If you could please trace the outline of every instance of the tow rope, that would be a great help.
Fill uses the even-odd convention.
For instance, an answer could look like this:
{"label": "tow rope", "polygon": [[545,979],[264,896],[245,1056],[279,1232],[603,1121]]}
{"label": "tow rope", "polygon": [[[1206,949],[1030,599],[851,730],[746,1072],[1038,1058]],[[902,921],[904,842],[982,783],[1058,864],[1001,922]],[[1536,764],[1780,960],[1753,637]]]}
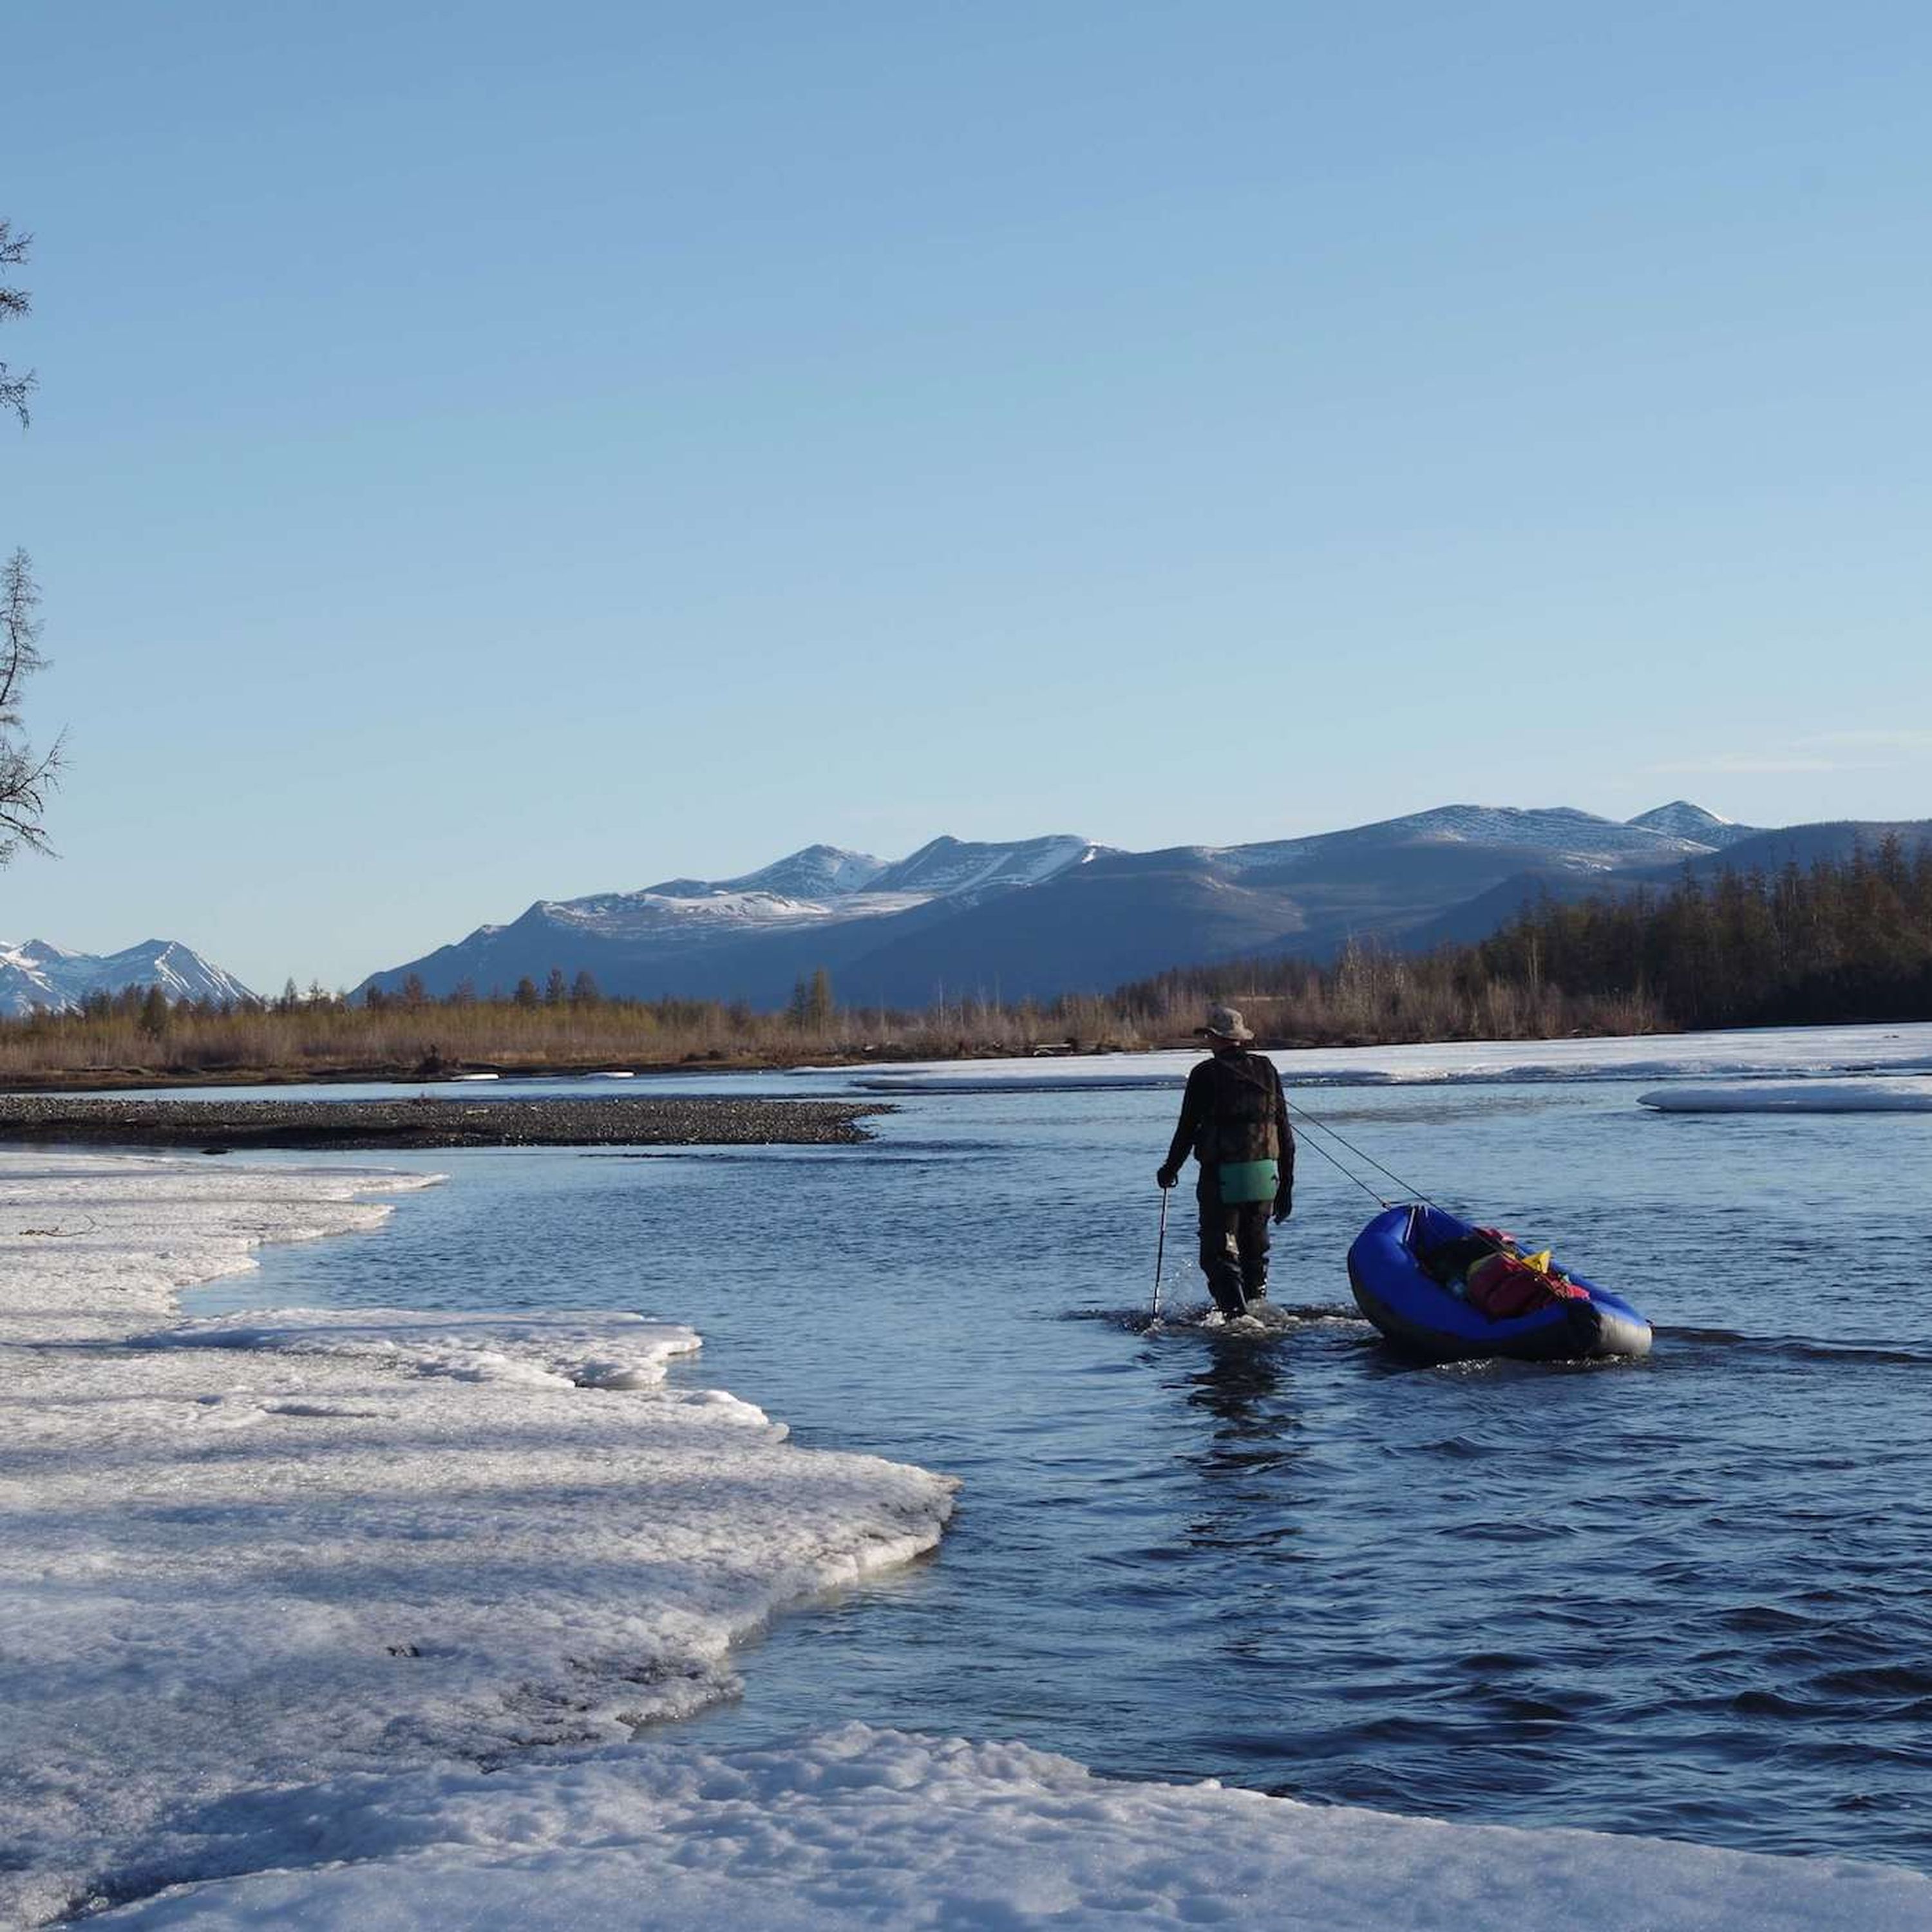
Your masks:
{"label": "tow rope", "polygon": [[[1413,1246],[1421,1206],[1426,1206],[1462,1222],[1466,1216],[1445,1208],[1354,1144],[1328,1124],[1285,1097],[1289,1112],[1334,1140],[1404,1191],[1401,1200],[1385,1199],[1316,1140],[1310,1139],[1304,1143],[1334,1166],[1345,1177],[1371,1196],[1384,1210],[1402,1204],[1410,1207],[1409,1220],[1404,1238],[1406,1244]],[[1520,1253],[1512,1244],[1467,1222],[1493,1252],[1515,1256]]]}
{"label": "tow rope", "polygon": [[[1305,1108],[1286,1099],[1283,1097],[1289,1112],[1299,1118],[1304,1124],[1333,1139],[1360,1160],[1393,1181],[1402,1190],[1403,1200],[1423,1202],[1432,1207],[1437,1204],[1378,1161],[1356,1146],[1344,1136]],[[1310,1138],[1306,1144],[1384,1209],[1400,1203],[1384,1198],[1319,1142]]]}

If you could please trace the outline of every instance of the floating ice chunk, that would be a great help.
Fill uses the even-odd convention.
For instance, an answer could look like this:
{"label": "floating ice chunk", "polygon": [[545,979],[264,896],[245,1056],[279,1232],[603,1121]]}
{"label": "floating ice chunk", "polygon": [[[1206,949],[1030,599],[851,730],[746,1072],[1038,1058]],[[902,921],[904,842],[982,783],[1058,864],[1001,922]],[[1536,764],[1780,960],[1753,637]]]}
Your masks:
{"label": "floating ice chunk", "polygon": [[1690,1113],[1772,1113],[1787,1114],[1932,1112],[1932,1080],[1903,1077],[1880,1081],[1858,1081],[1822,1078],[1787,1084],[1749,1082],[1725,1086],[1683,1085],[1659,1089],[1638,1096],[1638,1104],[1661,1112]]}

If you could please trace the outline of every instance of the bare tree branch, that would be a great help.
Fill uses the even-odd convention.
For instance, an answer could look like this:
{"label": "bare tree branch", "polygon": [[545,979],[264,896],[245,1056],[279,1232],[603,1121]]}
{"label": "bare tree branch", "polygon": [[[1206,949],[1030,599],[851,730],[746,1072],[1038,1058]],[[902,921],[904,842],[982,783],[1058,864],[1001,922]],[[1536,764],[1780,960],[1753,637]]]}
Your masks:
{"label": "bare tree branch", "polygon": [[[30,420],[26,399],[37,386],[37,379],[32,371],[13,376],[7,363],[0,360],[0,410],[11,410],[24,428]],[[0,217],[0,268],[15,266],[24,262],[32,245],[32,235],[14,235],[10,221]],[[31,311],[31,298],[26,291],[0,284],[0,322],[22,317]]]}
{"label": "bare tree branch", "polygon": [[[25,738],[20,696],[27,680],[45,664],[38,646],[42,628],[38,614],[40,596],[26,550],[16,548],[0,573],[0,866],[22,849],[49,852],[44,825],[46,797],[58,784],[64,755],[64,731],[45,753],[36,753]],[[16,376],[0,362],[0,410],[11,410],[24,428],[29,419],[26,400],[36,384],[32,372]],[[0,272],[25,262],[32,246],[32,236],[15,233],[9,221],[0,217]],[[0,284],[0,322],[20,318],[30,312],[30,297],[22,290]]]}
{"label": "bare tree branch", "polygon": [[52,851],[42,826],[46,796],[57,786],[64,757],[64,732],[45,754],[36,754],[20,735],[22,722],[18,700],[26,680],[46,664],[38,646],[42,626],[36,614],[40,598],[26,552],[16,548],[0,574],[0,866],[22,848],[44,853]]}
{"label": "bare tree branch", "polygon": [[16,730],[21,722],[17,707],[18,689],[26,677],[44,665],[38,646],[43,626],[36,614],[40,601],[39,588],[31,574],[31,560],[23,549],[16,548],[0,574],[0,735]]}

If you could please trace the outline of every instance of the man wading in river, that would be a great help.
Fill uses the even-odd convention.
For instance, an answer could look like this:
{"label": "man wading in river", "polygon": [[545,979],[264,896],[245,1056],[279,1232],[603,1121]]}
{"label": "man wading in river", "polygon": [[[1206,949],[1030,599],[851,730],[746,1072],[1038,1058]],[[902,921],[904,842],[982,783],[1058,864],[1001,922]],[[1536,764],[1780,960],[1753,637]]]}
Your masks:
{"label": "man wading in river", "polygon": [[1270,1216],[1278,1224],[1292,1213],[1294,1144],[1280,1077],[1270,1060],[1245,1050],[1254,1036],[1238,1011],[1216,1006],[1196,1034],[1205,1037],[1211,1056],[1192,1070],[1187,1080],[1180,1119],[1157,1180],[1162,1190],[1173,1188],[1190,1150],[1198,1159],[1199,1259],[1216,1305],[1227,1316],[1238,1316],[1266,1295]]}

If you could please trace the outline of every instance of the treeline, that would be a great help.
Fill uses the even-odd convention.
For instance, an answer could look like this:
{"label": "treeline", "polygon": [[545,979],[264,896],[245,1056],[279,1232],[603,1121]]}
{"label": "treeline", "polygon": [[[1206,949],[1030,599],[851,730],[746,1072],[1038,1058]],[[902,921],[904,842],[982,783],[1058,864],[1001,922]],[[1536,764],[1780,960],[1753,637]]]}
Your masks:
{"label": "treeline", "polygon": [[1708,881],[1688,870],[1669,891],[1605,892],[1578,902],[1559,902],[1545,894],[1486,940],[1412,956],[1352,944],[1328,968],[1293,960],[1250,960],[1174,971],[1120,990],[1116,1001],[1144,1028],[1166,1031],[1212,999],[1254,1006],[1251,1022],[1283,1044],[1529,1037],[1932,1018],[1932,844],[1909,851],[1894,835],[1845,860],[1787,864],[1776,872],[1721,871]]}
{"label": "treeline", "polygon": [[0,1081],[111,1082],[150,1076],[234,1080],[260,1075],[436,1078],[464,1070],[652,1070],[697,1064],[725,1067],[896,1057],[926,1058],[1138,1043],[1119,1034],[1110,1003],[1078,995],[1042,1005],[954,999],[920,1012],[841,1006],[823,970],[801,979],[783,1010],[760,1012],[743,1001],[606,998],[588,973],[568,980],[560,969],[540,988],[532,980],[480,994],[466,986],[438,1000],[413,977],[392,993],[371,987],[363,997],[290,983],[274,1000],[172,1000],[158,987],[88,994],[78,1010],[0,1019]]}
{"label": "treeline", "polygon": [[1292,959],[1250,958],[1170,971],[1120,989],[1114,1000],[1141,1034],[1170,1042],[1189,1036],[1207,1005],[1222,1001],[1238,1007],[1264,1044],[1285,1047],[1405,1043],[1461,1039],[1516,1040],[1647,1033],[1670,1028],[1658,1003],[1641,992],[1570,988],[1552,977],[1522,978],[1490,972],[1473,946],[1406,956],[1371,943],[1351,942],[1330,966]]}
{"label": "treeline", "polygon": [[1655,1006],[1661,1024],[1682,1029],[1932,1018],[1932,844],[1909,851],[1895,834],[1841,862],[1817,861],[1806,869],[1790,862],[1776,873],[1721,872],[1707,885],[1689,873],[1667,894],[1537,905],[1476,950],[1488,974],[1526,985],[1548,983],[1640,998]]}
{"label": "treeline", "polygon": [[666,1067],[1126,1049],[1184,1042],[1210,1001],[1239,1005],[1265,1043],[1284,1046],[1634,1034],[1736,1026],[1932,1018],[1932,846],[1910,852],[1892,838],[1848,860],[1702,879],[1688,871],[1672,888],[1560,903],[1545,896],[1486,940],[1415,956],[1354,944],[1326,966],[1292,958],[1249,959],[1170,971],[1103,995],[1071,995],[1048,1003],[956,998],[918,1011],[841,1006],[825,971],[800,978],[784,1010],[761,1012],[741,1001],[607,998],[587,972],[479,994],[466,984],[437,1000],[416,980],[360,998],[291,984],[273,1001],[176,1002],[154,987],[88,996],[80,1011],[0,1021],[0,1079],[348,1075],[433,1078],[461,1070]]}

